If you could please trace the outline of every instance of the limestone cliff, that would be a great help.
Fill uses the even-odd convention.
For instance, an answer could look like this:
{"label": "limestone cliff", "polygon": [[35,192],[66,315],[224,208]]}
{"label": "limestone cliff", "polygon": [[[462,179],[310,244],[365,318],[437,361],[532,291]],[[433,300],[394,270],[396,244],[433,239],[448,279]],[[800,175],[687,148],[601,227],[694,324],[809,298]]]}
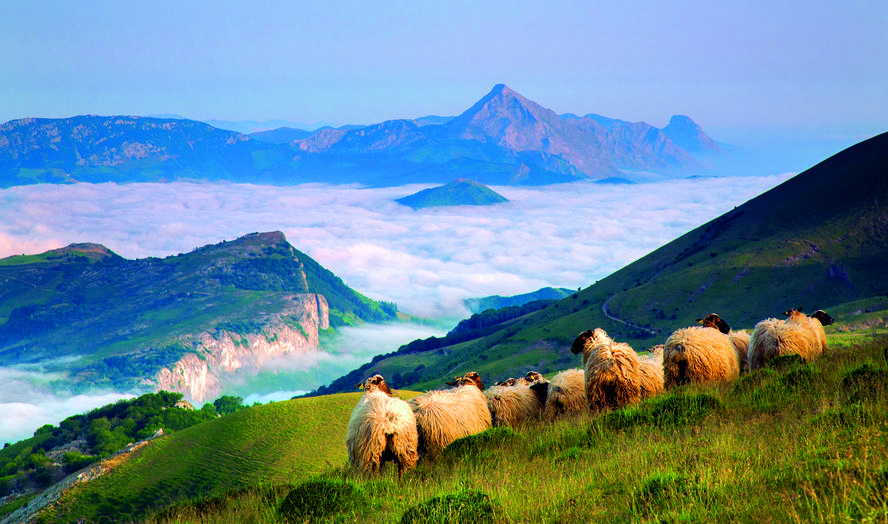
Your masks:
{"label": "limestone cliff", "polygon": [[319,331],[330,328],[328,303],[323,295],[303,293],[290,296],[286,308],[268,318],[260,332],[240,334],[225,330],[206,332],[183,342],[195,349],[171,366],[162,368],[153,380],[155,389],[182,392],[191,402],[202,403],[220,396],[226,383],[232,381],[236,374],[256,375],[271,357],[317,351],[319,346]]}

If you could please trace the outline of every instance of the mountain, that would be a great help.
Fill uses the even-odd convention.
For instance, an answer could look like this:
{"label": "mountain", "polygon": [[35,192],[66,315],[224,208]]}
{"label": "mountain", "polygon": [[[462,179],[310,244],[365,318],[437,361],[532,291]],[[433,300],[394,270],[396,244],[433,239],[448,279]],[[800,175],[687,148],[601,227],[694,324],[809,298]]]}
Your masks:
{"label": "mountain", "polygon": [[293,154],[287,147],[249,139],[246,135],[219,129],[203,123],[189,120],[149,118],[128,116],[106,117],[89,115],[63,119],[26,119],[10,121],[0,126],[0,187],[35,183],[104,182],[163,182],[181,180],[202,180],[267,183],[287,182],[294,172],[287,166]]}
{"label": "mountain", "polygon": [[267,128],[249,135],[186,119],[127,116],[80,116],[63,119],[20,119],[0,125],[0,188],[32,183],[115,182],[222,181],[286,185],[308,182],[355,183],[373,186],[392,186],[410,183],[446,183],[456,178],[469,178],[488,185],[536,185],[619,177],[631,179],[634,172],[657,173],[663,176],[677,176],[699,171],[703,166],[694,155],[706,157],[719,149],[689,117],[675,117],[663,131],[642,122],[632,123],[591,114],[586,116],[558,115],[501,84],[457,117],[428,116],[412,120],[393,120],[365,126],[324,127],[310,132],[290,127]]}
{"label": "mountain", "polygon": [[471,312],[476,313],[480,313],[489,309],[499,309],[511,306],[519,306],[529,302],[540,300],[546,300],[561,299],[566,297],[577,291],[565,288],[561,288],[545,287],[530,293],[508,296],[495,295],[479,298],[466,299],[464,302]]}
{"label": "mountain", "polygon": [[328,393],[344,389],[348,380],[376,373],[393,378],[392,387],[433,388],[444,379],[473,369],[494,381],[535,369],[547,373],[580,365],[569,348],[578,331],[602,326],[615,340],[628,341],[638,352],[664,341],[674,329],[695,324],[695,319],[716,311],[735,329],[751,329],[756,322],[800,305],[808,313],[821,308],[861,328],[888,325],[888,272],[884,270],[888,251],[888,132],[849,148],[667,244],[592,285],[541,310],[497,324],[495,329],[476,333],[473,338],[444,346],[437,344],[381,355],[323,390]]}
{"label": "mountain", "polygon": [[103,386],[129,390],[161,388],[184,393],[197,402],[218,394],[232,373],[255,373],[270,356],[318,350],[321,333],[329,328],[362,322],[388,321],[398,318],[395,305],[372,301],[346,286],[339,278],[288,243],[282,232],[253,233],[229,242],[205,246],[188,253],[170,257],[128,260],[97,244],[78,244],[36,255],[19,255],[0,260],[0,361],[5,365],[38,365],[69,376],[59,385],[78,391],[88,387]]}
{"label": "mountain", "polygon": [[721,149],[711,138],[706,135],[700,127],[687,116],[681,115],[673,115],[667,126],[662,129],[663,134],[684,150],[691,153],[709,153],[722,151]]}
{"label": "mountain", "polygon": [[314,132],[301,129],[288,127],[280,127],[278,128],[250,133],[248,136],[252,139],[275,144],[287,144],[297,140],[301,140],[311,136]]}
{"label": "mountain", "polygon": [[400,204],[417,209],[429,207],[469,205],[490,205],[509,201],[506,198],[482,184],[466,179],[459,179],[446,185],[434,188],[425,189],[413,194],[396,200]]}

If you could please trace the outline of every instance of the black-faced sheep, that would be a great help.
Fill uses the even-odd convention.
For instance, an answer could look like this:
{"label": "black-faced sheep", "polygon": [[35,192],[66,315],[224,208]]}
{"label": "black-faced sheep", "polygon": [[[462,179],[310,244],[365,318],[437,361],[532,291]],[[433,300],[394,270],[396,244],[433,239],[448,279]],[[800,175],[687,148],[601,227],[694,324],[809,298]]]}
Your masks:
{"label": "black-faced sheep", "polygon": [[484,391],[491,417],[493,426],[515,426],[529,419],[537,418],[542,412],[545,406],[548,392],[549,382],[539,373],[531,370],[526,376],[516,380],[514,385],[493,386]]}
{"label": "black-faced sheep", "polygon": [[693,382],[729,381],[736,379],[740,371],[739,358],[733,344],[726,335],[719,330],[701,326],[676,329],[665,342],[663,364],[664,387],[669,388]]}
{"label": "black-faced sheep", "polygon": [[544,413],[545,418],[550,421],[564,414],[581,414],[589,411],[585,390],[584,373],[582,369],[573,369],[558,372],[549,383],[548,391]]}
{"label": "black-faced sheep", "polygon": [[591,410],[604,410],[610,408],[617,408],[631,404],[658,393],[663,390],[662,373],[657,372],[656,366],[647,365],[645,371],[641,371],[639,359],[634,350],[627,344],[615,342],[609,338],[604,330],[598,328],[582,332],[573,342],[571,350],[574,354],[583,353],[585,389],[588,405]]}
{"label": "black-faced sheep", "polygon": [[377,474],[387,462],[395,462],[398,466],[399,477],[403,472],[415,468],[418,458],[418,436],[416,420],[410,407],[406,401],[392,397],[392,392],[381,375],[375,375],[359,385],[365,389],[364,393],[353,411],[349,421],[346,439],[349,463],[355,469],[366,474]]}
{"label": "black-faced sheep", "polygon": [[753,371],[762,367],[769,360],[779,355],[797,354],[807,361],[819,356],[826,351],[827,344],[823,326],[832,324],[833,319],[820,309],[809,317],[802,313],[801,308],[785,311],[789,318],[785,320],[771,318],[763,320],[757,323],[750,337],[748,355],[749,369]]}
{"label": "black-faced sheep", "polygon": [[733,347],[737,356],[741,375],[748,371],[748,349],[750,336],[745,330],[733,331],[728,324],[715,313],[712,313],[703,318],[695,320],[704,326],[716,329],[727,336]]}
{"label": "black-faced sheep", "polygon": [[470,372],[459,379],[457,387],[447,390],[433,390],[408,401],[416,418],[421,452],[431,455],[437,454],[456,439],[481,432],[491,427],[492,422],[486,399],[482,391],[484,386],[479,375],[475,372]]}

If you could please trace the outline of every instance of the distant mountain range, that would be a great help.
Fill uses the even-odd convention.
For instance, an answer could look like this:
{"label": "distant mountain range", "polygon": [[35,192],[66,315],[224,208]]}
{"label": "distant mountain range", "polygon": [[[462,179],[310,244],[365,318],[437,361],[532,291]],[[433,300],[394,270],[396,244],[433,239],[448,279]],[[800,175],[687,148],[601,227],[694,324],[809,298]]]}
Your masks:
{"label": "distant mountain range", "polygon": [[474,181],[465,179],[459,179],[446,185],[422,190],[418,192],[396,200],[400,204],[417,209],[432,207],[469,205],[489,205],[506,202],[509,200],[484,185]]}
{"label": "distant mountain range", "polygon": [[101,182],[130,182],[196,180],[283,184],[310,182],[355,183],[376,186],[389,186],[410,183],[445,183],[458,178],[469,178],[488,185],[526,184],[530,185],[621,177],[632,179],[631,173],[642,172],[673,176],[701,169],[707,157],[722,151],[689,117],[675,116],[662,130],[641,122],[632,123],[596,115],[559,115],[499,84],[470,108],[456,117],[430,116],[412,120],[394,120],[366,126],[324,127],[311,132],[285,126],[248,135],[185,119],[126,116],[81,116],[63,119],[20,119],[0,125],[0,187],[34,183]]}
{"label": "distant mountain range", "polygon": [[78,244],[36,255],[21,255],[0,259],[0,362],[3,366],[34,365],[67,375],[63,385],[73,390],[97,386],[113,387],[126,391],[161,388],[185,393],[190,399],[201,401],[218,395],[229,375],[255,373],[270,356],[319,350],[320,334],[330,328],[362,322],[396,321],[396,305],[373,301],[345,285],[341,279],[289,244],[280,231],[247,235],[236,240],[205,246],[188,253],[170,257],[127,260],[98,244]]}
{"label": "distant mountain range", "polygon": [[433,388],[451,376],[473,370],[492,380],[521,375],[532,368],[547,373],[580,366],[580,360],[569,351],[577,332],[601,326],[616,340],[627,341],[639,352],[664,341],[673,330],[696,324],[695,319],[715,311],[735,329],[750,329],[761,319],[781,316],[782,311],[799,306],[809,313],[822,308],[845,325],[865,329],[888,326],[888,271],[884,270],[888,259],[888,132],[849,148],[667,244],[592,285],[555,302],[544,309],[450,338],[412,343],[389,355],[381,355],[321,390],[325,393],[348,390],[348,386],[376,372],[391,378],[391,387],[417,389]]}

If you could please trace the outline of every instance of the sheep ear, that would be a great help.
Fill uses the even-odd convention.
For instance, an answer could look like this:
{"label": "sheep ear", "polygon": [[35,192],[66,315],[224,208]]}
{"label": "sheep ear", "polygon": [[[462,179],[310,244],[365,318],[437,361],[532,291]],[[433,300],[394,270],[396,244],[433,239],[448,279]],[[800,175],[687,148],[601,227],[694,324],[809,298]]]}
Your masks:
{"label": "sheep ear", "polygon": [[366,389],[365,388],[365,384],[362,382],[358,384],[356,384],[356,388],[360,390]]}
{"label": "sheep ear", "polygon": [[447,385],[450,386],[455,386],[459,384],[459,381],[449,381],[444,383]]}
{"label": "sheep ear", "polygon": [[704,319],[700,318],[701,319],[696,319],[694,320],[698,323],[701,323],[702,324]]}

